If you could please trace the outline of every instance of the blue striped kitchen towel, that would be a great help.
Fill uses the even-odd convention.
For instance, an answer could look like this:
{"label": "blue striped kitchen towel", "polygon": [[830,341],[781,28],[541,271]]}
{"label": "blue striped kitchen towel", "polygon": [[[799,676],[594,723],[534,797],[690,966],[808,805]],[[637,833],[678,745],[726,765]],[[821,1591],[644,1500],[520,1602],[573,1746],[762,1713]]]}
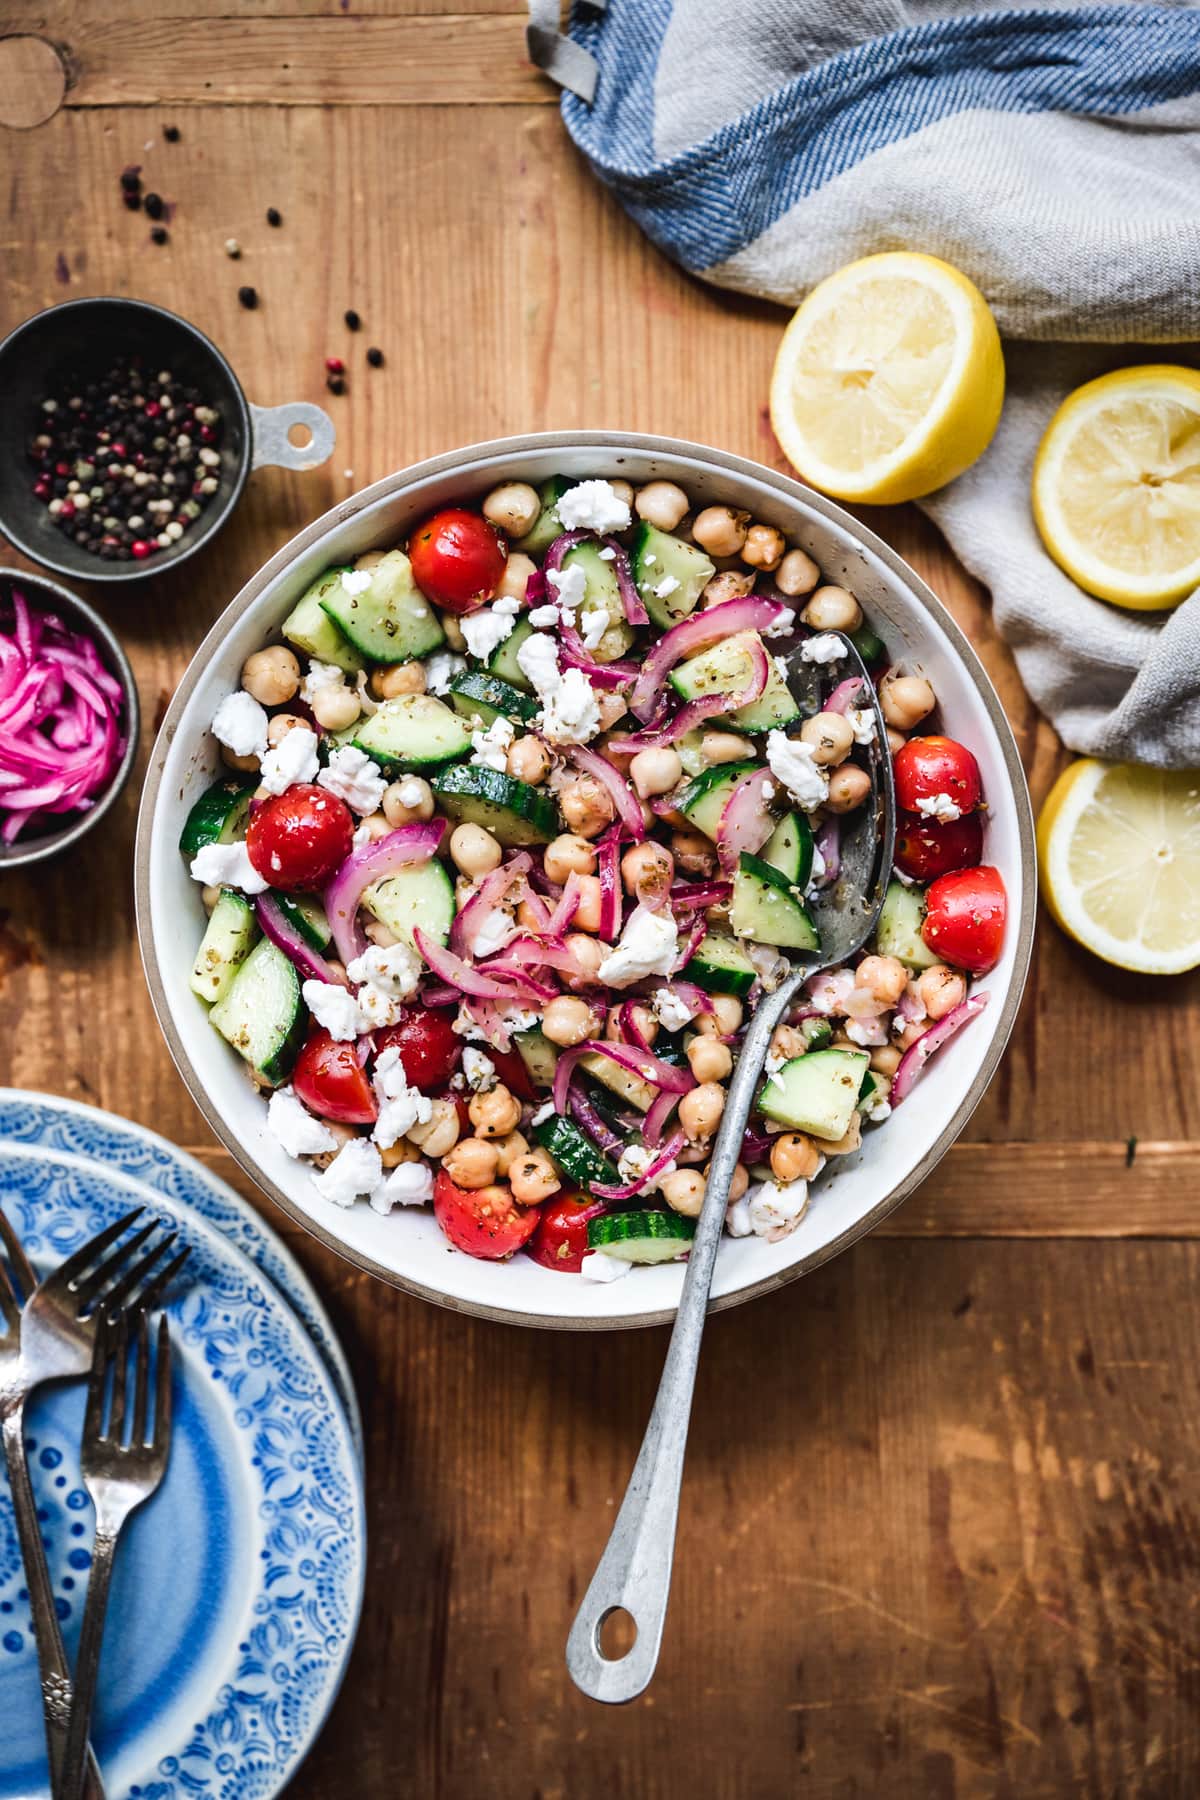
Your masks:
{"label": "blue striped kitchen towel", "polygon": [[1128,615],[1085,596],[1043,553],[1027,503],[1033,456],[1049,416],[1068,389],[1102,370],[1142,359],[1200,362],[1200,5],[1051,4],[1025,10],[952,0],[610,0],[576,6],[567,38],[558,34],[558,0],[531,0],[530,52],[564,84],[563,116],[574,140],[644,231],[688,270],[720,285],[794,305],[815,282],[848,260],[879,250],[911,247],[947,258],[983,289],[1005,334],[1010,393],[993,447],[969,473],[925,503],[968,568],[986,582],[1030,693],[1070,746],[1084,753],[1200,767],[1200,591],[1169,615]]}

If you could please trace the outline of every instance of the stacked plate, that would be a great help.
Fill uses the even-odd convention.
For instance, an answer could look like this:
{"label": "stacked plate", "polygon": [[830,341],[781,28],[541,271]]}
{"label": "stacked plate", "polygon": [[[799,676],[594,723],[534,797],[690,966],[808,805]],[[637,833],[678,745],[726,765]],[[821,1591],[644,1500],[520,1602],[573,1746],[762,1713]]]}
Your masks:
{"label": "stacked plate", "polygon": [[[53,1097],[0,1088],[0,1202],[42,1274],[110,1222],[137,1206],[175,1226],[193,1253],[168,1304],[176,1356],[176,1412],[171,1466],[159,1492],[131,1521],[117,1559],[93,1739],[109,1800],[264,1800],[284,1789],[320,1730],[339,1687],[357,1628],[365,1565],[361,1424],[349,1369],[320,1302],[294,1258],[239,1196],[167,1141],[111,1115]],[[75,1384],[39,1394],[26,1417],[30,1462],[68,1656],[74,1657],[90,1558],[93,1514],[77,1472],[85,1389]],[[43,1800],[48,1786],[34,1643],[7,1484],[0,1480],[0,1800]]]}

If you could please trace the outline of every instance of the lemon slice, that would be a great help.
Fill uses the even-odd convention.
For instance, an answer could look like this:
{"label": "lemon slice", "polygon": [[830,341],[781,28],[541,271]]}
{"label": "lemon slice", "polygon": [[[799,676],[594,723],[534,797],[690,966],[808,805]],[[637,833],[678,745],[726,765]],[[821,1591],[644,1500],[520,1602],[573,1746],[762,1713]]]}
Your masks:
{"label": "lemon slice", "polygon": [[996,428],[1004,396],[1004,363],[996,324],[981,293],[964,275],[945,262],[916,252],[891,252],[855,261],[824,280],[807,296],[787,328],[775,362],[770,395],[771,424],[782,447],[799,474],[814,487],[841,499],[870,503],[895,503],[928,494],[960,474],[984,451]]}
{"label": "lemon slice", "polygon": [[1049,554],[1086,592],[1132,610],[1175,605],[1200,583],[1200,374],[1186,367],[1163,364],[1125,369],[1084,384],[1063,402],[1043,437],[1033,475],[1033,507],[1039,530]]}
{"label": "lemon slice", "polygon": [[1038,824],[1039,861],[1045,896],[1057,923],[1096,955],[1125,969],[1154,974],[1176,974],[1200,964],[1200,770],[1170,771],[1087,759],[1075,762],[1059,777],[1042,810]]}

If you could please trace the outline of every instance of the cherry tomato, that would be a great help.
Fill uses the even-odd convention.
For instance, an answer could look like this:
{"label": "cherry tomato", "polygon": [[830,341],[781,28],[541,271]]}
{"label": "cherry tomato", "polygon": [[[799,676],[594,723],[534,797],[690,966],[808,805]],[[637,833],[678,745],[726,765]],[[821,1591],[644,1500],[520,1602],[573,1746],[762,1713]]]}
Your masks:
{"label": "cherry tomato", "polygon": [[433,1199],[435,1216],[445,1235],[457,1249],[481,1259],[496,1260],[506,1258],[527,1243],[537,1227],[541,1209],[537,1206],[522,1208],[514,1202],[507,1188],[495,1187],[472,1191],[458,1188],[443,1169],[436,1176]]}
{"label": "cherry tomato", "polygon": [[1001,954],[1008,904],[1003,880],[997,868],[986,865],[943,875],[932,883],[926,895],[926,915],[921,932],[926,945],[947,962],[978,975],[993,969]]}
{"label": "cherry tomato", "polygon": [[451,1012],[416,1006],[404,1006],[398,1022],[376,1033],[377,1052],[393,1046],[399,1049],[401,1063],[408,1083],[423,1092],[444,1087],[459,1066],[463,1045],[461,1038],[453,1032]]}
{"label": "cherry tomato", "polygon": [[527,1247],[527,1253],[542,1266],[561,1272],[579,1273],[584,1255],[588,1252],[587,1221],[605,1211],[605,1205],[579,1194],[555,1196],[543,1205],[541,1217]]}
{"label": "cherry tomato", "polygon": [[377,1117],[377,1105],[366,1072],[359,1062],[354,1043],[334,1040],[324,1028],[313,1025],[298,1057],[292,1076],[292,1084],[297,1095],[310,1110],[325,1118],[347,1124],[372,1124]]}
{"label": "cherry tomato", "polygon": [[493,595],[504,573],[508,551],[502,533],[480,515],[460,508],[450,508],[433,515],[414,530],[407,544],[413,575],[423,593],[443,608],[457,614],[469,612]]}
{"label": "cherry tomato", "polygon": [[492,1060],[500,1080],[518,1098],[531,1104],[536,1104],[546,1096],[539,1094],[533,1083],[518,1051],[500,1052],[488,1046],[484,1051]]}
{"label": "cherry tomato", "polygon": [[981,860],[983,837],[982,819],[978,812],[971,812],[959,820],[942,822],[911,813],[902,814],[899,819],[895,847],[895,864],[906,874],[923,883],[951,871],[977,865]]}
{"label": "cherry tomato", "polygon": [[975,757],[966,747],[954,740],[941,736],[909,738],[894,758],[894,773],[898,806],[907,811],[919,812],[918,801],[943,794],[948,795],[962,814],[970,813],[978,806],[981,796],[980,772]]}
{"label": "cherry tomato", "polygon": [[355,821],[344,801],[315,784],[295,784],[281,794],[270,796],[252,812],[247,829],[247,848],[251,865],[272,887],[292,891],[321,890],[351,850]]}

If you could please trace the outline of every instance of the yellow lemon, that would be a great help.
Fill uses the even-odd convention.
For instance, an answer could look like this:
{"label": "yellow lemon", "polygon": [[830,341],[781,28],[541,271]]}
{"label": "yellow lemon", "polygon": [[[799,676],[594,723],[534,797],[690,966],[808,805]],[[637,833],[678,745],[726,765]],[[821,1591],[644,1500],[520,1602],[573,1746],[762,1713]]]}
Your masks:
{"label": "yellow lemon", "polygon": [[1033,507],[1039,531],[1050,555],[1086,592],[1126,608],[1140,610],[1175,605],[1200,583],[1200,374],[1186,367],[1166,364],[1134,367],[1090,381],[1068,397],[1052,419],[1040,446],[1033,478]]}
{"label": "yellow lemon", "polygon": [[799,474],[815,488],[841,499],[866,503],[896,503],[928,494],[963,472],[988,446],[999,420],[1004,394],[1004,363],[996,323],[981,293],[966,276],[942,260],[912,252],[890,252],[855,261],[824,280],[807,296],[788,326],[776,357],[770,392],[771,419],[777,439]]}
{"label": "yellow lemon", "polygon": [[1052,914],[1063,929],[1098,956],[1125,969],[1154,974],[1176,974],[1200,964],[1200,770],[1171,771],[1088,759],[1075,762],[1062,773],[1041,810],[1037,835],[1042,888]]}

